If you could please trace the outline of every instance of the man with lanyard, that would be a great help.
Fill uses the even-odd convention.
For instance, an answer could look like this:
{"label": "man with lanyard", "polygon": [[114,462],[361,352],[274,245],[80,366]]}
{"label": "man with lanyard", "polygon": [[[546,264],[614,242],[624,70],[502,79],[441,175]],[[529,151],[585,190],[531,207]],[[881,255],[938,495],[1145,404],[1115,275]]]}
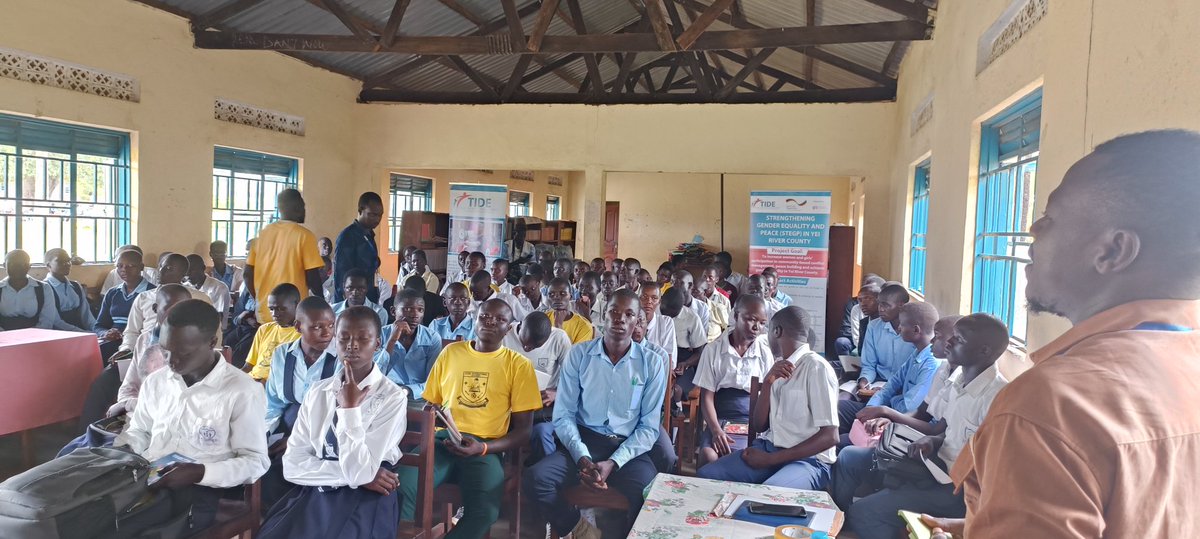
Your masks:
{"label": "man with lanyard", "polygon": [[379,194],[372,192],[367,192],[360,195],[358,203],[358,217],[339,234],[335,243],[333,270],[333,303],[345,301],[345,295],[342,285],[345,281],[346,275],[351,269],[357,269],[369,276],[367,296],[370,301],[378,303],[380,291],[373,279],[380,265],[375,237],[375,230],[379,225],[383,216],[382,200]]}
{"label": "man with lanyard", "polygon": [[986,419],[955,462],[950,475],[963,492],[967,508],[966,521],[926,520],[960,538],[1024,537],[1200,537],[1200,513],[1194,510],[1197,490],[1194,464],[1200,461],[1200,414],[1193,405],[1200,395],[1200,259],[1200,132],[1166,129],[1122,136],[1100,145],[1068,170],[1059,186],[1050,194],[1042,215],[1031,227],[1026,296],[1031,311],[1067,317],[1074,327],[1029,357],[1034,365],[997,394]]}

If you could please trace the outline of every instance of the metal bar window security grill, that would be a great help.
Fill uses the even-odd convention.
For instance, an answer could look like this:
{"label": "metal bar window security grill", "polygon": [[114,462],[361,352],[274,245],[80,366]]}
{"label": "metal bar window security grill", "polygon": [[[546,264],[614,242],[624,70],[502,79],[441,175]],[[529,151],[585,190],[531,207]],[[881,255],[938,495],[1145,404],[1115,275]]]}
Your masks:
{"label": "metal bar window security grill", "polygon": [[244,150],[216,147],[214,151],[213,184],[212,239],[226,241],[231,257],[245,257],[248,253],[248,242],[257,236],[262,227],[278,219],[276,196],[284,189],[297,187],[299,161],[295,159]]}
{"label": "metal bar window security grill", "polygon": [[1041,93],[1040,88],[982,125],[976,220],[973,289],[973,311],[990,313],[1007,323],[1013,339],[1024,342],[1027,331],[1028,312],[1024,306],[1026,281],[1024,268],[1029,263],[1028,249],[1032,239],[1028,232],[1033,220],[1033,208],[1040,143]]}
{"label": "metal bar window security grill", "polygon": [[5,252],[22,248],[37,262],[49,248],[63,248],[89,262],[112,262],[115,249],[131,240],[130,167],[130,137],[125,133],[0,114],[0,247]]}
{"label": "metal bar window security grill", "polygon": [[418,177],[399,174],[391,174],[389,187],[390,205],[391,210],[388,217],[389,223],[389,252],[396,253],[402,250],[401,241],[401,231],[403,211],[432,211],[432,180]]}
{"label": "metal bar window security grill", "polygon": [[910,250],[909,287],[921,294],[925,294],[925,284],[927,257],[927,239],[930,192],[930,161],[926,160],[914,169],[914,189],[913,193]]}
{"label": "metal bar window security grill", "polygon": [[530,201],[530,194],[525,192],[517,191],[509,191],[509,217],[531,216]]}
{"label": "metal bar window security grill", "polygon": [[547,196],[546,215],[546,220],[561,220],[561,198],[557,196]]}

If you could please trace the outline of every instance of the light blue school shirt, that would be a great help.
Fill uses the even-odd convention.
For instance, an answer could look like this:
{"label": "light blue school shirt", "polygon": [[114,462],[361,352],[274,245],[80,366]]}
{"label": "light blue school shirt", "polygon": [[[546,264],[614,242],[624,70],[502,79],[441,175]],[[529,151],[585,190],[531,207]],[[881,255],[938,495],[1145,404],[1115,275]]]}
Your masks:
{"label": "light blue school shirt", "polygon": [[614,365],[605,354],[602,337],[572,347],[561,369],[553,415],[555,432],[576,462],[583,457],[591,458],[590,451],[581,439],[579,427],[584,427],[601,434],[627,437],[610,457],[619,467],[651,448],[658,438],[660,418],[666,384],[665,360],[640,343],[632,342],[629,351]]}
{"label": "light blue school shirt", "polygon": [[289,360],[295,362],[295,373],[292,381],[294,394],[298,402],[293,404],[301,404],[309,387],[319,381],[323,368],[327,362],[335,362],[334,376],[342,369],[341,363],[330,350],[324,351],[319,359],[311,366],[306,365],[300,339],[278,346],[273,352],[271,362],[272,366],[265,385],[267,401],[266,422],[268,433],[274,432],[286,408],[293,403],[285,398],[285,362]]}
{"label": "light blue school shirt", "polygon": [[[388,315],[386,309],[368,299],[367,299],[363,306],[370,308],[376,313],[379,318],[381,326],[386,326],[388,321]],[[346,301],[335,303],[331,306],[333,310],[335,317],[349,307]]]}
{"label": "light blue school shirt", "polygon": [[450,317],[448,316],[438,318],[429,324],[429,328],[443,340],[471,340],[475,338],[475,333],[474,329],[475,319],[471,314],[468,314],[456,329],[452,330],[450,326]]}
{"label": "light blue school shirt", "polygon": [[781,303],[785,307],[793,305],[793,298],[789,295],[777,290],[774,299]]}
{"label": "light blue school shirt", "polygon": [[95,323],[95,318],[92,313],[86,297],[80,297],[73,286],[67,281],[61,281],[51,274],[45,279],[44,283],[50,286],[57,293],[56,300],[58,304],[58,312],[80,311],[81,326],[77,329],[81,331],[90,332]]}
{"label": "light blue school shirt", "polygon": [[869,382],[884,381],[890,380],[906,360],[913,356],[917,351],[911,343],[906,343],[889,323],[877,317],[868,323],[865,337],[863,337],[861,346],[862,368],[859,377],[864,378]]}
{"label": "light blue school shirt", "polygon": [[[37,317],[36,324],[32,327],[68,331],[79,331],[79,329],[61,320],[58,314],[57,306],[54,295],[47,284],[32,278],[28,279],[26,286],[19,291],[9,284],[9,278],[0,280],[0,316],[17,317]],[[37,289],[42,288],[43,299],[42,310],[38,311]]]}
{"label": "light blue school shirt", "polygon": [[915,411],[924,400],[931,386],[933,378],[944,360],[933,357],[931,344],[918,352],[914,352],[899,368],[885,386],[868,401],[867,406],[886,406],[905,414]]}
{"label": "light blue school shirt", "polygon": [[[384,350],[375,356],[376,364],[387,378],[398,385],[407,388],[411,393],[410,398],[419,398],[423,394],[429,373],[442,348],[442,338],[434,331],[427,327],[418,325],[412,345],[406,350],[400,341],[395,342],[395,347],[390,355]],[[388,343],[396,329],[393,324],[383,327],[381,342],[384,346]]]}

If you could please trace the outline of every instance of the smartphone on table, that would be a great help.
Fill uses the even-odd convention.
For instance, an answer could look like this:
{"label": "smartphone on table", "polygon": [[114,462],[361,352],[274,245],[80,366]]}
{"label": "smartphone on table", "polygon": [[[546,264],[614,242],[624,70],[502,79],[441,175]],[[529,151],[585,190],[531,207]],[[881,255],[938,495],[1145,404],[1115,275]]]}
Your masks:
{"label": "smartphone on table", "polygon": [[753,514],[775,516],[798,518],[807,518],[807,512],[803,506],[793,505],[788,505],[770,504],[758,502],[748,502],[748,511]]}

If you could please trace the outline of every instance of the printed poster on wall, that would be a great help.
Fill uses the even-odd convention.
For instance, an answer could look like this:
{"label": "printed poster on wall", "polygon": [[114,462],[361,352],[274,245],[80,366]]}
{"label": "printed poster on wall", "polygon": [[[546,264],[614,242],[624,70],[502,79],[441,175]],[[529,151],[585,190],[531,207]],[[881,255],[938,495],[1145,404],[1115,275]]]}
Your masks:
{"label": "printed poster on wall", "polygon": [[447,254],[447,275],[454,275],[458,270],[458,252],[463,251],[480,251],[487,257],[486,268],[490,269],[491,262],[500,256],[504,239],[506,217],[508,206],[508,190],[506,186],[498,185],[450,184],[450,224]]}
{"label": "printed poster on wall", "polygon": [[752,274],[759,273],[766,267],[774,267],[780,275],[779,289],[793,298],[794,304],[804,309],[811,315],[817,339],[812,348],[819,352],[824,351],[826,297],[828,276],[829,218],[831,203],[831,191],[752,191],[751,196],[751,219],[749,268]]}

